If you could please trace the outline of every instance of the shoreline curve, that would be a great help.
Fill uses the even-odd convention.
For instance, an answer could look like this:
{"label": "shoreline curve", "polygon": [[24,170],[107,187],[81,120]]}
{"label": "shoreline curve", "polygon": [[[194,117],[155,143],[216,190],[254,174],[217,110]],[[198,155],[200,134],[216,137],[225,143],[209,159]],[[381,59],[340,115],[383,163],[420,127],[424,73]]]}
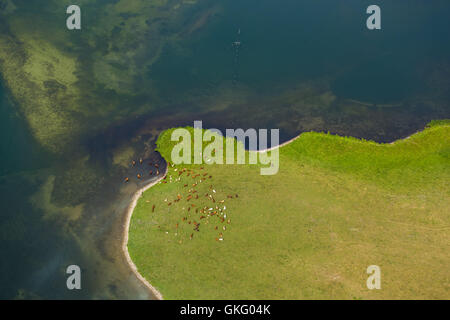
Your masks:
{"label": "shoreline curve", "polygon": [[132,260],[129,253],[128,248],[129,229],[132,215],[139,199],[143,193],[155,185],[159,182],[164,179],[168,172],[168,165],[167,165],[164,173],[161,177],[145,186],[137,190],[133,195],[132,200],[130,204],[127,209],[125,220],[124,230],[124,234],[122,242],[122,249],[125,256],[127,262],[130,268],[135,275],[147,289],[149,289],[156,299],[157,300],[163,300],[162,294],[145,279],[139,272],[136,266]]}

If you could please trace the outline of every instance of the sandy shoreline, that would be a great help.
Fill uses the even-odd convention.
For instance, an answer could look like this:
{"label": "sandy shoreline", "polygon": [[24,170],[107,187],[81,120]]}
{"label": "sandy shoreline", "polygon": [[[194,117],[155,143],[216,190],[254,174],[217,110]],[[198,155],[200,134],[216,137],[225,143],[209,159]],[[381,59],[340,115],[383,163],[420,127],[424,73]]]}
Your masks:
{"label": "sandy shoreline", "polygon": [[269,152],[273,150],[278,149],[294,141],[299,138],[302,134],[301,132],[300,134],[291,139],[276,146],[264,149],[258,150],[253,150],[251,151],[256,151],[258,153],[262,153]]}
{"label": "sandy shoreline", "polygon": [[164,174],[158,179],[138,190],[134,194],[131,202],[128,208],[126,213],[126,217],[124,229],[124,233],[122,245],[122,249],[128,264],[130,268],[136,276],[151,292],[157,300],[163,300],[162,294],[145,279],[139,272],[136,266],[132,260],[129,254],[127,245],[128,243],[129,228],[131,220],[131,217],[139,199],[145,191],[157,184],[166,176],[168,171],[168,167],[166,167]]}

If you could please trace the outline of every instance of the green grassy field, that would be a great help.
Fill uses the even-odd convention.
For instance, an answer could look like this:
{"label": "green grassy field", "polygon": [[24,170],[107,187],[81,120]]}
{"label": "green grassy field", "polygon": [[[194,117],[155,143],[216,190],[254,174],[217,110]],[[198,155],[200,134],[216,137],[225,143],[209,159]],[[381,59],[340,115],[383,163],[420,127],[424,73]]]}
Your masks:
{"label": "green grassy field", "polygon": [[[450,299],[450,277],[448,271],[450,264],[450,125],[448,121],[432,122],[425,130],[393,144],[383,144],[320,133],[304,133],[296,140],[280,149],[280,171],[274,176],[261,176],[258,165],[183,165],[171,167],[165,181],[148,190],[141,198],[132,216],[128,247],[131,256],[141,274],[168,299],[420,299]],[[381,290],[368,290],[366,269],[370,264],[381,267]],[[173,145],[169,129],[158,139],[158,150],[168,162]],[[200,223],[197,232],[195,223]]]}

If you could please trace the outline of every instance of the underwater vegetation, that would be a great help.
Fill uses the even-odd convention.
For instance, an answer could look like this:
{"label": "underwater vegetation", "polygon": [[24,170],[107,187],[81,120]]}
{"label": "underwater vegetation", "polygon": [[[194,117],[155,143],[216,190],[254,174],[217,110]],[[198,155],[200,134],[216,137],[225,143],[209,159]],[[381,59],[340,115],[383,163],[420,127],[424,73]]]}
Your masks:
{"label": "underwater vegetation", "polygon": [[62,154],[78,147],[79,140],[126,118],[158,109],[158,97],[151,85],[151,78],[145,76],[149,68],[158,58],[166,43],[176,41],[183,29],[179,25],[183,23],[183,14],[198,1],[131,1],[79,1],[86,13],[82,30],[78,32],[69,32],[61,22],[65,21],[65,6],[59,1],[48,1],[44,4],[39,1],[1,1],[0,6],[7,9],[1,11],[0,36],[0,70],[6,85],[12,94],[38,142],[53,153]]}

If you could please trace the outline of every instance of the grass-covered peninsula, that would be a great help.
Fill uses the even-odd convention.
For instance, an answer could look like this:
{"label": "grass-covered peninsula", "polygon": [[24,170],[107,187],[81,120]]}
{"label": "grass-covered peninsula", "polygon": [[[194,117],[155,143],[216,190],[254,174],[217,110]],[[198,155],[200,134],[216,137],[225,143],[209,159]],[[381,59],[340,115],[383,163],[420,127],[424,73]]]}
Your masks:
{"label": "grass-covered peninsula", "polygon": [[[445,121],[431,123],[425,130],[391,144],[382,144],[351,138],[312,132],[305,133],[289,144],[280,148],[280,171],[274,176],[261,176],[257,165],[182,165],[169,167],[167,178],[143,194],[134,211],[129,230],[128,250],[140,273],[168,299],[348,299],[449,298],[450,222],[450,123]],[[366,269],[370,265],[380,265],[382,276],[382,290],[368,290]],[[167,161],[171,160],[172,143],[169,130],[161,134],[157,143],[159,151]]]}

